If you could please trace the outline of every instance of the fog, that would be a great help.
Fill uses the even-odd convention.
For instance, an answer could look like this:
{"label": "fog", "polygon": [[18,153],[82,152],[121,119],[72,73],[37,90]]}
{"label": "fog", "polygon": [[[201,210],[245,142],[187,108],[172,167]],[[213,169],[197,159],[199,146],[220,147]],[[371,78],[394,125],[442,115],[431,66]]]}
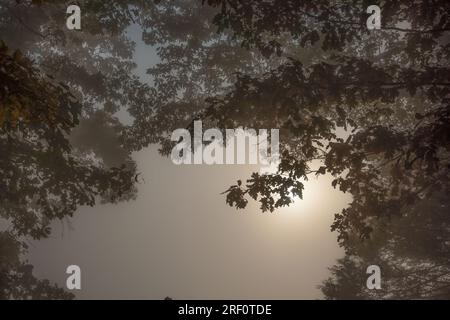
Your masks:
{"label": "fog", "polygon": [[61,223],[54,223],[52,237],[32,243],[29,259],[35,266],[36,276],[50,279],[65,287],[66,267],[72,264],[80,265],[82,273],[82,289],[74,292],[79,299],[110,298],[162,299],[167,296],[177,299],[278,299],[321,298],[317,285],[328,275],[327,269],[342,253],[336,242],[336,234],[329,232],[334,215],[350,200],[347,196],[333,189],[330,184],[331,177],[326,176],[306,182],[304,200],[299,200],[291,207],[278,210],[273,213],[262,213],[254,202],[244,210],[239,211],[225,205],[225,196],[220,194],[238,179],[247,177],[258,167],[233,165],[214,166],[174,165],[170,159],[159,156],[155,146],[133,155],[144,180],[139,186],[138,198],[134,201],[112,205],[99,205],[80,209],[72,220]]}
{"label": "fog", "polygon": [[[350,197],[332,188],[330,176],[323,176],[318,180],[313,178],[306,183],[303,200],[298,199],[293,206],[270,213],[262,213],[257,204],[250,202],[247,208],[239,211],[226,205],[224,191],[239,179],[245,180],[254,171],[260,170],[257,166],[241,165],[173,165],[170,159],[159,156],[156,145],[133,155],[140,173],[137,199],[129,202],[80,208],[72,219],[52,223],[52,237],[30,243],[29,260],[35,266],[34,273],[39,278],[47,278],[65,288],[67,266],[74,264],[80,266],[82,274],[82,289],[73,291],[78,299],[162,299],[167,296],[177,299],[310,299],[320,298],[321,294],[317,287],[329,274],[327,269],[344,253],[337,245],[336,234],[329,231],[334,215],[350,202]],[[137,66],[135,73],[151,83],[151,79],[146,74],[146,69],[158,61],[154,49],[143,44],[138,37],[139,31],[133,27],[128,34],[136,43],[135,59]],[[122,122],[129,122],[125,113],[119,111],[118,116]],[[89,139],[81,134],[77,138]]]}

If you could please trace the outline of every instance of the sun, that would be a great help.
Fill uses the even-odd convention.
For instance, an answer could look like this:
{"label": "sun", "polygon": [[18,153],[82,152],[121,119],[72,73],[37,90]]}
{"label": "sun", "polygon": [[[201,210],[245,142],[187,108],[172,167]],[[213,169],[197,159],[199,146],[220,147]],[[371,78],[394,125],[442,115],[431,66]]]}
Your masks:
{"label": "sun", "polygon": [[[332,216],[335,212],[335,206],[338,206],[350,199],[348,194],[344,194],[332,187],[333,176],[329,174],[321,175],[310,174],[307,178],[299,180],[303,185],[302,198],[291,194],[291,205],[275,209],[276,215],[276,220],[283,225],[290,224],[302,224],[317,219],[316,215],[321,215],[325,212],[330,212]],[[310,169],[316,170],[324,164],[317,160],[309,163]],[[265,169],[260,173],[275,173],[278,167],[273,165]],[[328,219],[328,217],[323,217],[323,219]]]}

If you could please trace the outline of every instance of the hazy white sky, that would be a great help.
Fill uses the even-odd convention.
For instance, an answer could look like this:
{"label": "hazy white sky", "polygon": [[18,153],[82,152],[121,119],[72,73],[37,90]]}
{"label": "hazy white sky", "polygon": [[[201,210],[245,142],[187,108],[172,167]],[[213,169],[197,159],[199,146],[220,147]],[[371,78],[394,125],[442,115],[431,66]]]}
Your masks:
{"label": "hazy white sky", "polygon": [[146,298],[161,299],[168,295],[180,299],[213,298],[272,299],[319,298],[321,293],[315,288],[327,275],[327,270],[342,253],[336,243],[336,235],[329,230],[334,214],[349,201],[348,197],[332,188],[330,184],[331,178],[326,176],[307,182],[304,201],[299,201],[292,207],[279,210],[275,213],[261,213],[255,204],[250,204],[246,210],[238,211],[227,206],[221,193],[239,178],[247,177],[252,171],[249,166],[175,166],[169,159],[160,157],[154,147],[135,154],[135,158],[146,182],[139,186],[139,195],[136,201],[114,205],[101,205],[91,208],[81,208],[71,221],[72,231],[55,222],[52,238],[35,242],[30,249],[30,260],[35,266],[37,276],[51,279],[65,286],[65,268],[71,264],[78,264],[82,270],[82,290],[76,293],[78,298]]}
{"label": "hazy white sky", "polygon": [[[75,292],[78,298],[114,298],[161,299],[168,296],[178,299],[287,299],[320,298],[321,294],[317,287],[328,275],[327,269],[343,254],[336,241],[336,234],[329,232],[334,213],[339,212],[351,200],[348,196],[331,188],[331,176],[323,176],[318,180],[314,178],[307,183],[304,198],[292,206],[272,213],[261,213],[256,203],[250,203],[247,209],[238,211],[225,205],[225,196],[220,194],[238,179],[245,180],[257,166],[227,165],[204,166],[174,165],[170,159],[158,156],[157,147],[150,147],[134,155],[145,183],[140,184],[137,200],[117,205],[101,205],[81,208],[70,222],[71,230],[66,223],[54,222],[52,238],[31,243],[29,259],[35,266],[36,276],[50,279],[65,287],[66,267],[72,264],[80,265],[82,273],[82,290]],[[136,56],[139,76],[145,77],[145,69],[157,61],[155,51],[138,41]]]}

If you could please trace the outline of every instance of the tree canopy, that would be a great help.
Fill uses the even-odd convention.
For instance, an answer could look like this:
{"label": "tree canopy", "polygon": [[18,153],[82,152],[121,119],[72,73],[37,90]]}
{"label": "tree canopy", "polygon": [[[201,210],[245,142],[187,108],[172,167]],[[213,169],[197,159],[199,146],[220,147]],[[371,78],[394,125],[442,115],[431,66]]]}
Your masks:
{"label": "tree canopy", "polygon": [[[15,236],[47,237],[50,233],[49,222],[73,214],[79,206],[133,199],[137,170],[130,153],[158,143],[161,153],[168,156],[171,149],[170,132],[200,118],[206,126],[222,128],[280,128],[281,162],[276,173],[254,173],[243,183],[239,182],[227,189],[225,202],[239,209],[245,208],[249,201],[258,201],[263,212],[290,205],[294,196],[302,197],[305,179],[326,174],[334,175],[332,186],[353,196],[351,203],[336,215],[330,230],[337,232],[339,244],[345,248],[346,256],[331,268],[331,276],[321,287],[326,298],[449,298],[449,206],[450,156],[450,47],[450,5],[448,1],[381,1],[382,25],[380,30],[368,30],[366,25],[368,1],[325,1],[303,2],[291,0],[255,1],[228,0],[124,1],[83,1],[83,31],[70,32],[64,28],[66,1],[23,1],[1,0],[0,13],[0,75],[2,83],[0,90],[0,175],[5,182],[0,188],[0,216],[13,224]],[[127,33],[132,26],[137,26],[145,43],[156,48],[160,62],[148,70],[153,82],[149,84],[132,74],[134,45]],[[386,286],[382,291],[370,292],[365,288],[365,266],[378,263],[385,272]],[[132,124],[123,124],[117,117],[118,110],[130,114]],[[313,159],[322,162],[318,170],[310,169]],[[89,132],[99,132],[95,140]]]}
{"label": "tree canopy", "polygon": [[[346,250],[347,256],[331,269],[332,275],[321,288],[327,298],[449,298],[448,253],[449,136],[449,35],[448,3],[436,1],[432,6],[407,2],[381,2],[383,24],[381,30],[370,31],[365,28],[367,1],[360,1],[350,4],[328,2],[301,3],[293,1],[254,2],[234,1],[207,1],[211,5],[220,7],[221,11],[214,19],[220,30],[231,29],[244,47],[258,48],[266,57],[272,54],[286,55],[286,62],[261,77],[240,76],[232,91],[223,96],[212,99],[205,115],[223,123],[232,121],[243,126],[276,126],[285,130],[285,152],[277,173],[269,175],[254,174],[244,187],[237,185],[228,190],[227,202],[239,208],[245,207],[248,196],[261,202],[261,210],[271,210],[290,203],[289,191],[301,195],[302,185],[298,185],[299,178],[308,179],[310,160],[319,159],[324,162],[315,175],[330,173],[335,177],[332,185],[344,192],[351,192],[353,201],[337,215],[331,229],[338,232],[338,241]],[[297,56],[290,54],[278,39],[286,36],[299,47],[307,47],[319,43],[322,50],[331,54],[306,64]],[[364,267],[376,262],[384,268],[388,283],[382,292],[370,293],[365,287]],[[339,128],[345,131],[339,135]]]}

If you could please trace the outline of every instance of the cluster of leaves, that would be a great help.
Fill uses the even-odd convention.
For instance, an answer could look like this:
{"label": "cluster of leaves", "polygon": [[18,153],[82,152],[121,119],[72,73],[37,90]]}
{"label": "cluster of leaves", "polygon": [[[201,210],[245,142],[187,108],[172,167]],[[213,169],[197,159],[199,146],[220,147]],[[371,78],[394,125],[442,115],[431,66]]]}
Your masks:
{"label": "cluster of leaves", "polygon": [[[294,0],[253,1],[237,0],[202,0],[210,6],[219,8],[221,12],[214,17],[214,23],[219,27],[219,31],[231,29],[236,37],[241,39],[243,46],[248,48],[256,47],[267,56],[274,54],[281,55],[286,46],[279,39],[288,34],[298,41],[298,45],[303,47],[320,43],[323,50],[345,51],[348,45],[353,42],[362,43],[370,32],[366,27],[366,21],[369,15],[366,10],[373,2],[365,0],[347,2],[322,0],[311,2],[301,2]],[[406,0],[400,1],[382,1],[378,4],[382,12],[382,31],[400,31],[406,42],[406,54],[410,56],[422,55],[424,59],[434,58],[429,53],[437,42],[435,36],[450,30],[448,9],[449,5],[447,1],[443,0],[434,1],[430,4],[424,1],[416,3]],[[405,28],[399,27],[399,22],[406,22],[409,27]]]}
{"label": "cluster of leaves", "polygon": [[46,280],[38,280],[33,275],[33,266],[30,264],[21,260],[21,256],[25,248],[23,243],[19,242],[14,235],[8,232],[0,232],[0,300],[11,299],[30,299],[34,300],[45,299],[73,299],[74,295],[69,293]]}
{"label": "cluster of leaves", "polygon": [[55,83],[50,77],[41,74],[32,66],[31,62],[17,51],[11,56],[3,44],[0,51],[0,64],[2,87],[0,104],[2,117],[2,125],[0,129],[0,144],[1,156],[0,174],[2,181],[0,200],[1,206],[0,215],[12,224],[18,236],[30,236],[36,239],[48,236],[50,232],[49,225],[53,219],[72,215],[79,205],[94,205],[96,196],[108,195],[113,202],[133,186],[133,170],[122,168],[107,168],[81,156],[72,150],[67,137],[71,129],[77,125],[81,110],[81,106],[63,83]]}
{"label": "cluster of leaves", "polygon": [[[219,126],[228,127],[239,125],[259,128],[280,127],[283,131],[282,139],[289,147],[282,159],[278,174],[282,175],[289,173],[293,180],[307,177],[309,173],[307,164],[314,159],[322,159],[325,163],[318,174],[330,173],[336,176],[345,175],[337,178],[332,184],[345,192],[349,191],[355,196],[362,193],[364,197],[366,212],[383,212],[391,214],[369,202],[373,197],[365,197],[376,192],[382,197],[396,194],[378,186],[376,180],[390,164],[397,171],[391,170],[395,183],[388,187],[395,191],[399,188],[398,171],[408,177],[413,170],[413,165],[426,167],[431,182],[433,175],[447,169],[448,127],[448,103],[444,98],[448,89],[445,70],[430,70],[413,72],[397,66],[383,69],[358,59],[345,57],[339,60],[339,64],[319,63],[306,68],[298,61],[292,61],[271,72],[264,78],[242,77],[236,84],[235,90],[222,98],[209,100],[211,104],[204,116],[216,120]],[[376,123],[369,126],[360,127],[357,120],[350,116],[354,109],[361,109],[375,102],[386,104],[394,103],[411,86],[425,95],[431,103],[444,103],[439,107],[423,115],[417,114],[421,119],[413,129],[399,129],[389,125]],[[246,194],[256,194],[259,189],[267,199],[267,190],[260,184],[255,184],[252,177],[246,189],[239,193],[242,197]],[[352,131],[345,140],[336,134],[337,127]],[[404,199],[411,197],[407,191],[412,185],[404,183]],[[233,188],[234,192],[228,195],[236,201],[237,189]],[[364,182],[369,185],[362,191],[360,184]],[[254,117],[255,113],[259,115],[272,115],[265,117]],[[283,196],[274,189],[273,194]],[[267,207],[272,211],[276,206]],[[444,164],[439,168],[437,162]],[[380,197],[377,202],[383,202]]]}
{"label": "cluster of leaves", "polygon": [[[352,253],[339,260],[336,265],[330,268],[331,275],[321,286],[322,291],[327,299],[448,299],[450,295],[450,249],[449,245],[450,237],[450,224],[448,216],[448,193],[440,192],[435,192],[432,196],[422,200],[409,210],[408,215],[403,217],[383,218],[373,222],[374,228],[371,240],[362,242],[356,237],[352,241],[355,245]],[[377,264],[381,269],[382,285],[380,290],[369,290],[366,285],[367,275],[364,270],[371,264]]]}
{"label": "cluster of leaves", "polygon": [[182,127],[186,127],[207,107],[206,98],[227,92],[235,80],[238,72],[250,75],[262,74],[269,68],[280,63],[280,58],[264,59],[258,50],[249,50],[241,46],[239,41],[235,40],[232,33],[227,31],[218,33],[212,18],[218,13],[217,9],[202,5],[201,1],[193,0],[178,0],[174,1],[158,1],[153,5],[148,4],[143,10],[138,20],[143,32],[143,41],[155,48],[160,62],[146,70],[153,82],[151,93],[152,98],[147,104],[135,105],[128,109],[135,122],[126,130],[126,141],[135,151],[154,143],[160,144],[162,154],[169,154],[172,147],[170,135],[173,130]]}
{"label": "cluster of leaves", "polygon": [[[0,92],[1,103],[0,116],[0,126],[5,131],[12,131],[18,129],[19,125],[34,126],[39,123],[43,124],[41,131],[55,131],[54,140],[48,142],[58,143],[57,139],[68,133],[70,129],[78,123],[78,116],[82,107],[77,102],[75,98],[68,90],[67,86],[62,83],[55,84],[52,80],[51,76],[42,77],[39,73],[32,65],[31,61],[25,57],[19,50],[15,51],[12,55],[8,53],[9,50],[5,43],[0,42],[0,62],[2,67],[0,70],[0,75],[3,85]],[[59,107],[66,104],[66,112]],[[62,143],[58,146],[63,147]],[[64,99],[62,102],[60,98]]]}

